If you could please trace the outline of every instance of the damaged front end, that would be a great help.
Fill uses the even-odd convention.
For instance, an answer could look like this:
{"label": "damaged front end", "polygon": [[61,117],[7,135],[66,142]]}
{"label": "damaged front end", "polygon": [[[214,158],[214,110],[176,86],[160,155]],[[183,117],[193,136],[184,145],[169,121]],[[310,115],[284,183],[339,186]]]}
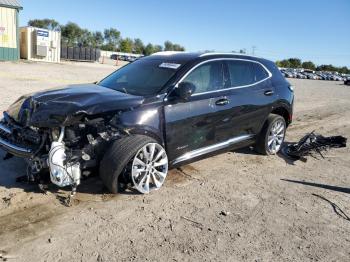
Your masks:
{"label": "damaged front end", "polygon": [[79,86],[47,91],[20,98],[4,113],[4,117],[0,122],[0,147],[7,152],[6,159],[12,156],[24,157],[28,163],[28,169],[27,176],[30,181],[36,180],[44,174],[49,175],[51,182],[60,187],[71,186],[74,194],[82,175],[88,175],[91,168],[97,167],[100,160],[109,143],[125,134],[118,126],[118,116],[123,110],[127,110],[141,104],[143,99],[139,97],[125,94],[94,85]]}
{"label": "damaged front end", "polygon": [[39,175],[45,174],[50,173],[50,181],[60,187],[72,186],[73,192],[80,183],[81,175],[89,173],[89,169],[96,167],[98,164],[103,152],[110,142],[121,137],[121,132],[116,128],[112,127],[113,120],[106,121],[103,117],[91,120],[86,118],[78,124],[65,127],[55,128],[40,128],[19,126],[4,113],[5,117],[0,123],[0,145],[7,153],[6,159],[12,156],[24,157],[28,164],[28,170],[27,175],[29,181],[38,180],[40,179]]}

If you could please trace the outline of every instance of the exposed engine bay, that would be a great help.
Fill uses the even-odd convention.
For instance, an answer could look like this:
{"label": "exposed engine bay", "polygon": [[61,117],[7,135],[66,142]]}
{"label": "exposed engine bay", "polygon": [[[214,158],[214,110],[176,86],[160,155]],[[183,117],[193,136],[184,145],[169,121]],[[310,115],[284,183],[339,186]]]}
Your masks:
{"label": "exposed engine bay", "polygon": [[82,174],[90,174],[89,169],[97,166],[101,157],[106,149],[108,143],[121,137],[123,133],[113,126],[116,118],[97,118],[92,120],[85,118],[75,125],[57,128],[44,128],[26,127],[20,126],[9,117],[5,111],[4,118],[0,123],[0,144],[8,152],[5,159],[15,156],[24,157],[28,164],[27,176],[29,181],[39,181],[40,176],[49,175],[51,182],[60,187],[72,186],[72,196],[80,182]]}

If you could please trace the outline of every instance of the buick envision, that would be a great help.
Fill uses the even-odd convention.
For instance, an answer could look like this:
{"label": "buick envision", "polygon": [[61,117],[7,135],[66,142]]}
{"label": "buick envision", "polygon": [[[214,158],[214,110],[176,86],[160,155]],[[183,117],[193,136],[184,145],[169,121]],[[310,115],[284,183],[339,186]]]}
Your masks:
{"label": "buick envision", "polygon": [[33,178],[47,174],[52,182],[59,186],[71,186],[74,191],[80,183],[81,175],[88,175],[90,168],[99,168],[100,176],[106,186],[113,193],[132,187],[142,193],[148,193],[161,187],[165,181],[169,168],[185,164],[222,152],[252,145],[260,153],[268,155],[275,154],[281,149],[287,127],[292,120],[294,94],[291,86],[282,75],[274,63],[262,58],[236,54],[210,53],[161,52],[132,62],[96,83],[76,85],[22,96],[6,110],[0,124],[0,145],[7,153],[6,159],[14,155],[25,158],[28,163],[29,176]]}

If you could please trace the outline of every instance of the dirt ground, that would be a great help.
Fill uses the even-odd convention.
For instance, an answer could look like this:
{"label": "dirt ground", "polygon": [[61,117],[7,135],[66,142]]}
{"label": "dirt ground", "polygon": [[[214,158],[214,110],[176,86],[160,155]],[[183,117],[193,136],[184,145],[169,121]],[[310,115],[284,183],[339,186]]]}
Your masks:
{"label": "dirt ground", "polygon": [[[350,160],[349,147],[342,149],[335,149],[325,153],[325,159],[309,157],[306,163],[299,161],[293,163],[280,156],[261,156],[248,149],[223,154],[170,171],[166,183],[159,191],[146,195],[128,193],[110,196],[97,176],[83,181],[72,208],[61,204],[68,192],[51,186],[45,195],[35,186],[15,182],[15,178],[25,174],[26,166],[23,160],[15,158],[3,162],[4,151],[0,151],[0,262],[2,257],[12,261],[350,261]],[[338,82],[291,79],[296,95],[294,121],[287,132],[287,142],[297,141],[306,133],[314,130],[325,135],[343,135],[350,138],[350,88]],[[48,64],[18,62],[20,63],[0,63],[0,109],[5,110],[9,104],[22,94],[71,83],[92,82],[115,70],[116,66],[80,63]]]}

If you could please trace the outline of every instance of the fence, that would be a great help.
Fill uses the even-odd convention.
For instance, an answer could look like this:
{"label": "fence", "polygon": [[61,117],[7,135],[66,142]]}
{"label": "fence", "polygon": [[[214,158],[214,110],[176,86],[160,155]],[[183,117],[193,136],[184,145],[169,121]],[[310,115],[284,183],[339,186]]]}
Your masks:
{"label": "fence", "polygon": [[61,59],[71,60],[88,61],[98,61],[101,55],[101,51],[100,50],[95,48],[81,47],[68,47],[62,46],[61,49]]}

